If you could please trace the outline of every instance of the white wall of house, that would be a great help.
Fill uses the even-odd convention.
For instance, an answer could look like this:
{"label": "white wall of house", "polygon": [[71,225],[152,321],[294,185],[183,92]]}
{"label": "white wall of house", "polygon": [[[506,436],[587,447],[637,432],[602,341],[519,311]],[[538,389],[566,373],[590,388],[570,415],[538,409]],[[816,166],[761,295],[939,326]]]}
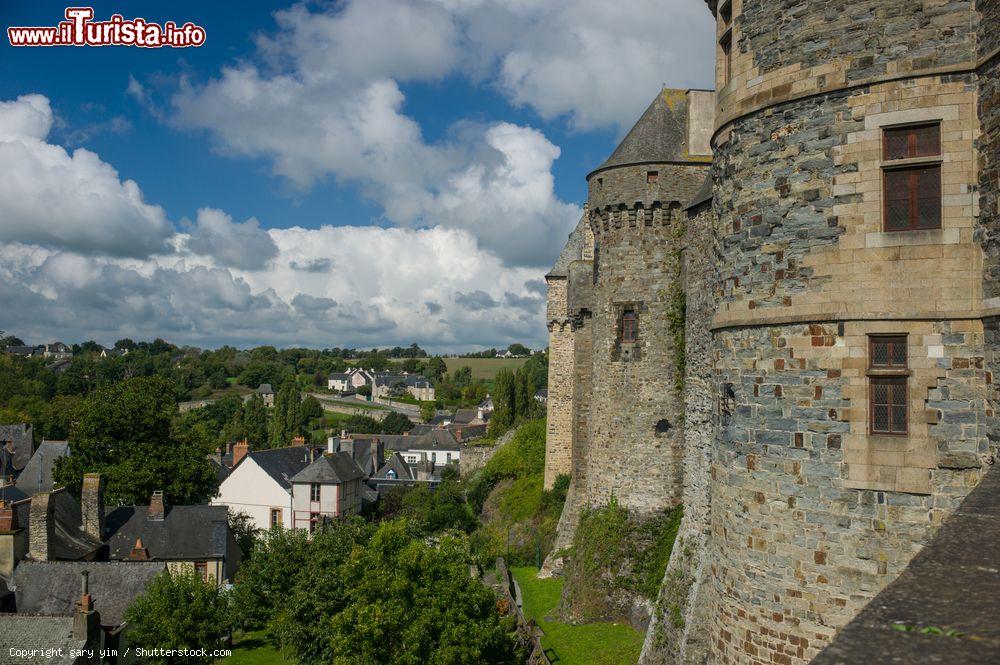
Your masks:
{"label": "white wall of house", "polygon": [[460,450],[455,450],[443,451],[435,449],[410,449],[401,453],[404,459],[408,463],[416,463],[422,458],[434,461],[435,465],[443,465],[460,460]]}
{"label": "white wall of house", "polygon": [[219,496],[211,500],[211,505],[227,505],[235,512],[242,512],[250,515],[256,527],[267,530],[271,528],[271,511],[280,509],[282,517],[282,524],[287,527],[291,525],[291,497],[289,492],[257,465],[253,459],[248,457],[241,462],[221,484]]}
{"label": "white wall of house", "polygon": [[345,379],[328,379],[328,389],[332,390],[341,391],[341,392],[346,391],[351,387],[350,378]]}

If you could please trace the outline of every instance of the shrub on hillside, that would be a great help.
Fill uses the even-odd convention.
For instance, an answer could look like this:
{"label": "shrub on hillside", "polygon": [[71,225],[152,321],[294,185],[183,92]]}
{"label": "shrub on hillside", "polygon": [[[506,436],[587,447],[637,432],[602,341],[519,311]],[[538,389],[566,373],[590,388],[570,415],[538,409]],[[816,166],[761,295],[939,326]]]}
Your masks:
{"label": "shrub on hillside", "polygon": [[682,516],[682,506],[651,515],[633,514],[614,500],[607,506],[583,510],[564,572],[566,582],[562,605],[563,613],[568,617],[580,621],[617,620],[627,619],[632,605],[638,595],[652,601],[656,597],[670,556]]}
{"label": "shrub on hillside", "polygon": [[510,442],[500,448],[472,480],[468,490],[468,500],[476,514],[480,513],[489,494],[499,481],[506,478],[515,479],[543,472],[545,452],[545,418],[527,422],[519,428]]}

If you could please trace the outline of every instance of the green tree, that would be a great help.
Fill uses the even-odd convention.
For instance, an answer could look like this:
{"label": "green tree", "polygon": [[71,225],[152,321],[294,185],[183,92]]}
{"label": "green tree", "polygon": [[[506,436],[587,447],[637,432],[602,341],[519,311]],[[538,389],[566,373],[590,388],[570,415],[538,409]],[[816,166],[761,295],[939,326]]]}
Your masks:
{"label": "green tree", "polygon": [[276,397],[273,411],[270,422],[269,439],[272,447],[277,447],[289,445],[292,439],[302,433],[302,407],[301,392],[297,383],[291,379],[283,384]]}
{"label": "green tree", "polygon": [[504,368],[499,371],[495,377],[493,394],[494,412],[490,422],[490,430],[492,434],[498,435],[503,433],[515,423],[516,417],[516,387],[515,376],[510,369]]}
{"label": "green tree", "polygon": [[526,356],[530,355],[531,351],[527,347],[522,344],[518,343],[514,343],[509,346],[508,350],[512,355],[519,356]]}
{"label": "green tree", "polygon": [[436,414],[435,404],[431,402],[423,402],[420,407],[420,417],[424,422],[428,422],[433,419]]}
{"label": "green tree", "polygon": [[470,558],[461,541],[445,537],[437,546],[412,538],[405,521],[383,522],[364,546],[352,546],[340,565],[329,565],[320,557],[314,557],[292,593],[282,626],[282,641],[303,665],[371,663],[492,664],[521,662],[514,636],[513,619],[500,616],[494,593],[468,573]]}
{"label": "green tree", "polygon": [[236,541],[245,560],[249,560],[253,553],[256,545],[257,540],[261,534],[261,530],[255,526],[255,522],[251,516],[244,512],[231,510],[228,514],[228,522],[230,530]]}
{"label": "green tree", "polygon": [[[144,593],[126,610],[125,617],[130,628],[129,639],[133,646],[149,649],[188,650],[195,652],[205,648],[210,655],[212,650],[220,646],[231,626],[227,595],[215,584],[204,581],[192,572],[172,573],[164,572],[155,579]],[[213,657],[171,655],[151,658],[144,661],[156,665],[198,665],[215,662]]]}
{"label": "green tree", "polygon": [[316,397],[309,395],[302,400],[301,407],[301,425],[305,429],[312,421],[323,417],[324,413],[321,403]]}
{"label": "green tree", "polygon": [[249,400],[244,404],[242,411],[242,422],[244,435],[250,443],[260,446],[268,441],[268,417],[267,410],[262,397],[258,394],[253,394]]}
{"label": "green tree", "polygon": [[447,371],[447,366],[443,359],[438,356],[433,356],[427,363],[425,369],[425,375],[433,381],[435,382],[440,381],[443,376]]}
{"label": "green tree", "polygon": [[535,388],[530,376],[527,372],[518,371],[515,375],[515,419],[524,419],[531,418],[538,410],[535,405],[539,403],[534,398]]}
{"label": "green tree", "polygon": [[372,390],[371,385],[365,384],[357,387],[356,392],[359,395],[365,396],[369,396],[372,394]]}
{"label": "green tree", "polygon": [[405,415],[397,412],[391,412],[384,418],[380,424],[380,433],[387,434],[402,434],[411,430],[414,425]]}
{"label": "green tree", "polygon": [[69,439],[71,455],[58,459],[54,479],[78,494],[84,472],[100,472],[107,477],[107,501],[113,505],[146,504],[154,490],[163,490],[169,501],[180,505],[203,502],[215,493],[218,484],[207,456],[212,448],[197,436],[174,435],[171,430],[171,421],[177,410],[171,383],[160,377],[140,377],[103,387],[84,400],[78,411],[78,419],[71,428]]}
{"label": "green tree", "polygon": [[234,617],[238,625],[246,630],[261,628],[274,618],[283,607],[288,598],[289,592],[304,569],[309,558],[310,542],[307,532],[302,529],[286,529],[276,527],[259,535],[255,543],[252,556],[243,562],[236,576],[233,592],[233,607]]}

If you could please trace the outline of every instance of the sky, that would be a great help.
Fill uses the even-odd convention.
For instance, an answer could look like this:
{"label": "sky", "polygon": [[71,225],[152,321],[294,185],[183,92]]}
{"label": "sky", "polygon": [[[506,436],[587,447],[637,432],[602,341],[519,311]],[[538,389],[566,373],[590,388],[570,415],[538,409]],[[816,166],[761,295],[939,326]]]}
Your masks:
{"label": "sky", "polygon": [[[523,343],[538,349],[546,345],[544,276],[582,213],[586,174],[603,161],[662,87],[711,88],[713,22],[703,0],[346,0],[335,2],[133,2],[93,2],[96,21],[116,14],[162,24],[191,22],[205,28],[206,42],[198,48],[73,47],[15,48],[0,38],[0,329],[31,342],[161,338],[202,347],[259,345],[368,348],[416,343],[432,351],[461,351]],[[2,26],[56,26],[67,5],[37,0],[2,0]]]}

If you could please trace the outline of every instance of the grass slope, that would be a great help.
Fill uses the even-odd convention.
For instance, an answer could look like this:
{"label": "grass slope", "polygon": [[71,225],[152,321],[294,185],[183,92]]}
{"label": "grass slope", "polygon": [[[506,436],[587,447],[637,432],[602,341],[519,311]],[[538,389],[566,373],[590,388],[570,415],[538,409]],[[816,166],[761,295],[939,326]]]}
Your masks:
{"label": "grass slope", "polygon": [[527,619],[534,619],[544,632],[542,642],[550,657],[560,665],[632,665],[637,662],[643,644],[643,635],[626,624],[606,623],[594,623],[579,625],[572,625],[546,620],[547,615],[553,614],[561,596],[563,580],[558,578],[548,579],[537,579],[537,569],[530,567],[518,567],[511,570],[521,590],[523,598],[523,611]]}

